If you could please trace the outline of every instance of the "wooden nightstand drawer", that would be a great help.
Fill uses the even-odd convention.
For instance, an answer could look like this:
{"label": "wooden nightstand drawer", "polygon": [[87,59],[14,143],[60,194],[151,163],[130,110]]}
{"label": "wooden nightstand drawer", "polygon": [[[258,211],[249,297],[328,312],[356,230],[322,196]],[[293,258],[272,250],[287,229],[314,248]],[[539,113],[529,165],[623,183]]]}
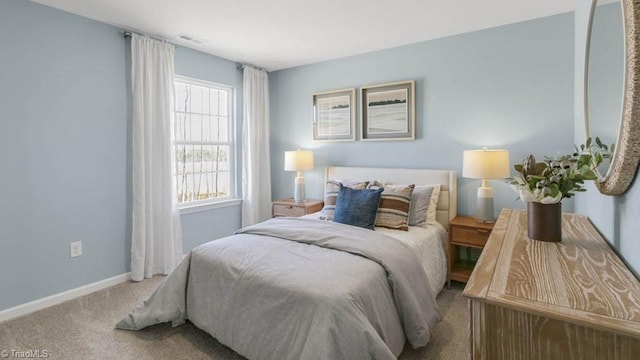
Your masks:
{"label": "wooden nightstand drawer", "polygon": [[305,215],[305,207],[297,207],[290,205],[281,205],[273,204],[273,216],[276,217],[280,216],[297,217]]}
{"label": "wooden nightstand drawer", "polygon": [[286,199],[273,201],[272,206],[272,217],[297,217],[302,216],[316,212],[321,210],[324,204],[323,200],[307,200],[303,202],[296,202],[292,198]]}
{"label": "wooden nightstand drawer", "polygon": [[467,282],[473,270],[478,254],[478,249],[474,256],[471,248],[482,249],[486,244],[494,225],[493,223],[478,223],[474,217],[460,215],[453,219],[449,225],[449,242],[447,247],[448,259],[448,281],[453,280],[461,282]]}
{"label": "wooden nightstand drawer", "polygon": [[473,229],[457,227],[452,227],[451,232],[451,243],[462,243],[468,245],[475,245],[481,247],[485,245],[489,236],[492,231],[485,229]]}

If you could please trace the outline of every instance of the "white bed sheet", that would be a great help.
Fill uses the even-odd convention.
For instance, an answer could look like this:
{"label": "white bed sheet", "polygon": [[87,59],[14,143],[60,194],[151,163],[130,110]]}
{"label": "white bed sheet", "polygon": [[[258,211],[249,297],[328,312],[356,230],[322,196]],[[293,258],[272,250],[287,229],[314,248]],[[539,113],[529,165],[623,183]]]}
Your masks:
{"label": "white bed sheet", "polygon": [[[448,234],[444,226],[438,223],[428,224],[426,228],[410,226],[408,231],[403,231],[379,227],[375,227],[375,231],[392,237],[404,243],[412,249],[420,261],[429,281],[428,285],[434,294],[438,294],[443,288],[446,282],[447,272],[447,265],[445,248],[446,238]],[[304,216],[304,218],[326,221],[320,218],[322,213],[318,212]]]}

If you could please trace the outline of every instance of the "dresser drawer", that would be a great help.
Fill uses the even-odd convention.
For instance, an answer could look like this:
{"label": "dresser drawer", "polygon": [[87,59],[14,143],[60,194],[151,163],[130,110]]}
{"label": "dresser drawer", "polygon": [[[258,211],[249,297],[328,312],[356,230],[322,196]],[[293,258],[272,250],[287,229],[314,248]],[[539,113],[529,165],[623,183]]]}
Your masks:
{"label": "dresser drawer", "polygon": [[292,217],[297,217],[305,215],[306,211],[304,207],[299,206],[285,205],[273,204],[273,217],[283,216]]}
{"label": "dresser drawer", "polygon": [[451,243],[460,243],[469,245],[473,245],[481,247],[485,245],[491,232],[491,231],[484,229],[473,229],[457,227],[453,227],[451,230]]}

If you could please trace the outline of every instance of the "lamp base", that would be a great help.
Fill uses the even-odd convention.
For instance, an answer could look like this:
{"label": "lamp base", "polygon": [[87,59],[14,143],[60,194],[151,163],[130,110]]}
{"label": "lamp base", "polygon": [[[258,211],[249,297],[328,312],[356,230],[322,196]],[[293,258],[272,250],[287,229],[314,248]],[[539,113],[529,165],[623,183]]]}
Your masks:
{"label": "lamp base", "polygon": [[494,210],[493,197],[478,197],[477,200],[475,217],[478,222],[491,223],[495,222]]}
{"label": "lamp base", "polygon": [[294,202],[299,203],[304,202],[306,201],[305,188],[304,178],[301,176],[299,176],[295,178],[294,198]]}

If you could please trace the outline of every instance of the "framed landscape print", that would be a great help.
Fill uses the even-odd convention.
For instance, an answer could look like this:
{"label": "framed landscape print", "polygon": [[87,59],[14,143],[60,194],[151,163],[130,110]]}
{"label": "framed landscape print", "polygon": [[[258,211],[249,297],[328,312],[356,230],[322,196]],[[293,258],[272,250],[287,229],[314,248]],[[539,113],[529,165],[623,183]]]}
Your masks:
{"label": "framed landscape print", "polygon": [[317,93],[313,95],[313,141],[355,141],[355,88],[351,88]]}
{"label": "framed landscape print", "polygon": [[361,88],[361,118],[362,140],[415,140],[415,81],[400,82],[369,86]]}

